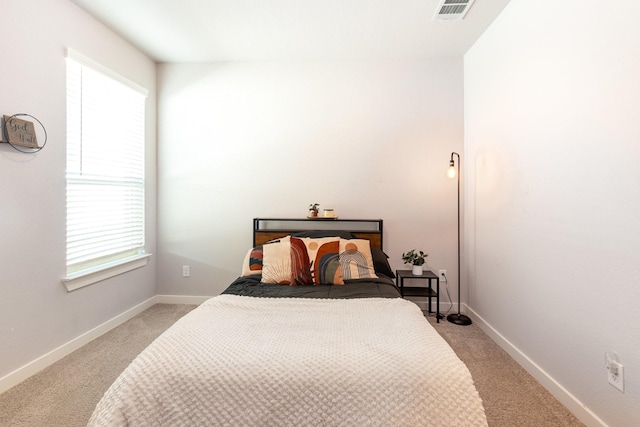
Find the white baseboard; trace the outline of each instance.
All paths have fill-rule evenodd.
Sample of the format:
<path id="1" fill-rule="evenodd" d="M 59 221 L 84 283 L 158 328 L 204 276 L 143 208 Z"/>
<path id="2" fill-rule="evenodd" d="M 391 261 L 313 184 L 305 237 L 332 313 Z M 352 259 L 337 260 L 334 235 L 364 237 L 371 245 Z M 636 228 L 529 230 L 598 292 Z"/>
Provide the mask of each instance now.
<path id="1" fill-rule="evenodd" d="M 470 316 L 486 334 L 504 350 L 519 364 L 551 393 L 556 398 L 564 405 L 581 421 L 589 427 L 605 427 L 608 425 L 603 421 L 572 394 L 525 354 L 509 341 L 480 316 L 465 304 L 463 304 L 463 312 Z"/>
<path id="2" fill-rule="evenodd" d="M 158 302 L 158 297 L 154 296 L 119 315 L 92 329 L 25 365 L 6 375 L 0 379 L 0 393 L 1 393 L 16 385 L 49 366 L 95 339 L 114 328 L 154 305 Z"/>
<path id="3" fill-rule="evenodd" d="M 157 303 L 168 304 L 179 304 L 198 305 L 211 298 L 211 296 L 197 296 L 175 295 L 157 295 L 158 300 Z"/>

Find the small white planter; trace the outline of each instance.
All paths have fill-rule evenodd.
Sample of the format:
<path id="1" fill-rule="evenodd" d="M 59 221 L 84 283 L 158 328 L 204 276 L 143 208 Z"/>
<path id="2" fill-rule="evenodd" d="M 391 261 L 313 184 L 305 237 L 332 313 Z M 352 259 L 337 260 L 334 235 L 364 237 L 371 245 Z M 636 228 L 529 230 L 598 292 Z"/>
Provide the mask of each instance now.
<path id="1" fill-rule="evenodd" d="M 423 266 L 421 265 L 413 265 L 412 268 L 412 274 L 415 275 L 422 275 L 423 273 Z"/>

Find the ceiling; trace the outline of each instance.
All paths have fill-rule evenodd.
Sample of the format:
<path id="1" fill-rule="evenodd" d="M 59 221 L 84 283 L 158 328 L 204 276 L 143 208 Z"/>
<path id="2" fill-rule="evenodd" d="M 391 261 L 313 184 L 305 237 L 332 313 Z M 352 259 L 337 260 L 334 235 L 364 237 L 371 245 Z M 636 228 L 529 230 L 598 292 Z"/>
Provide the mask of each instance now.
<path id="1" fill-rule="evenodd" d="M 71 0 L 76 4 L 132 43 L 158 62 L 194 62 L 272 60 L 327 60 L 420 59 L 463 55 L 503 9 L 510 0 L 475 0 L 463 21 L 436 21 L 432 19 L 440 0 L 108 0 Z"/>

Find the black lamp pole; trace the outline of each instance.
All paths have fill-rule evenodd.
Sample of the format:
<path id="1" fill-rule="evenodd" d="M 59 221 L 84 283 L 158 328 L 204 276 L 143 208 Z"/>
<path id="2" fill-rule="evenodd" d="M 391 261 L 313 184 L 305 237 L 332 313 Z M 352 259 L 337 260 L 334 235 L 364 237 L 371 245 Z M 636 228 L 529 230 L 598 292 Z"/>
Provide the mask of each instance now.
<path id="1" fill-rule="evenodd" d="M 460 283 L 461 274 L 460 273 L 460 219 L 460 156 L 457 152 L 452 152 L 449 164 L 449 176 L 453 177 L 457 175 L 457 208 L 458 206 L 457 218 L 458 256 L 457 263 L 458 271 L 458 310 L 457 314 L 451 314 L 447 316 L 447 320 L 452 323 L 459 325 L 468 325 L 472 324 L 471 319 L 467 316 L 460 313 L 461 298 Z M 457 174 L 455 168 L 454 155 L 457 156 L 458 163 L 457 164 Z"/>

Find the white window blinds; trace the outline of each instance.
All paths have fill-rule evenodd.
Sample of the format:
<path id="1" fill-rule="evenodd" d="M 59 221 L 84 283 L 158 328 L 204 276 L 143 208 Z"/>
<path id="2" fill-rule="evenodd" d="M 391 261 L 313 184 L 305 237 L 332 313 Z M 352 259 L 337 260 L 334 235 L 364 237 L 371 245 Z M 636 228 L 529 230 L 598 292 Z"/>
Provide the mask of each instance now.
<path id="1" fill-rule="evenodd" d="M 67 168 L 66 172 L 67 194 L 66 198 L 67 214 L 67 276 L 102 268 L 143 253 L 145 244 L 144 181 L 145 104 L 146 92 L 69 49 L 67 57 Z"/>

